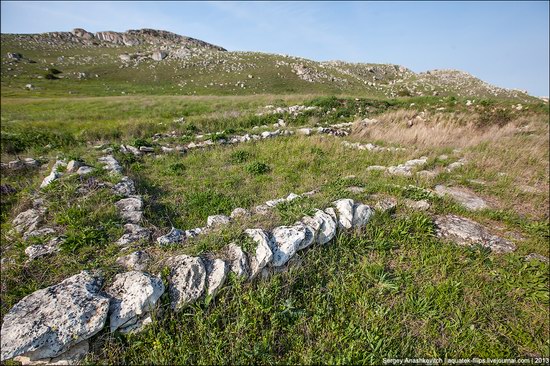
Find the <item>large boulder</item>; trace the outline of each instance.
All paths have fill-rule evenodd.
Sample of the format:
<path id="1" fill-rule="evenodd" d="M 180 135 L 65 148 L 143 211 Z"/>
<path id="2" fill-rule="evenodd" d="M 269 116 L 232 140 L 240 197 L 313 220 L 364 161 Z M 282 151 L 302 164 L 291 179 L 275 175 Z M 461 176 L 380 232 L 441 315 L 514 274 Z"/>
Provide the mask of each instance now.
<path id="1" fill-rule="evenodd" d="M 288 261 L 296 252 L 301 244 L 306 238 L 306 231 L 305 226 L 300 224 L 301 225 L 289 226 L 282 226 L 274 228 L 272 232 L 272 249 L 273 253 L 272 266 L 277 267 L 285 265 Z"/>
<path id="2" fill-rule="evenodd" d="M 110 316 L 110 329 L 112 333 L 120 327 L 123 333 L 125 327 L 133 326 L 141 320 L 146 319 L 148 315 L 155 307 L 157 302 L 164 291 L 164 286 L 161 279 L 139 271 L 132 271 L 115 275 L 113 284 L 106 289 L 106 293 L 111 297 L 111 301 L 109 310 Z"/>
<path id="3" fill-rule="evenodd" d="M 249 257 L 250 271 L 250 279 L 254 278 L 261 272 L 263 268 L 271 262 L 273 258 L 273 253 L 271 249 L 271 245 L 270 240 L 266 232 L 260 229 L 248 229 L 244 231 L 257 245 L 254 253 L 250 253 Z"/>
<path id="4" fill-rule="evenodd" d="M 5 316 L 1 329 L 1 357 L 2 361 L 18 356 L 25 356 L 31 360 L 35 360 L 55 357 L 67 351 L 75 345 L 93 336 L 103 328 L 107 317 L 109 306 L 109 299 L 99 294 L 102 281 L 98 278 L 84 271 L 53 286 L 39 290 L 25 297 L 14 306 Z"/>
<path id="5" fill-rule="evenodd" d="M 178 310 L 195 301 L 205 292 L 206 282 L 206 270 L 203 262 L 201 258 L 184 255 L 172 257 L 167 260 L 170 271 L 168 278 L 169 285 L 168 289 L 170 297 L 172 310 Z"/>
<path id="6" fill-rule="evenodd" d="M 468 246 L 479 245 L 488 248 L 494 252 L 501 253 L 505 253 L 515 251 L 516 247 L 513 243 L 490 233 L 484 226 L 469 219 L 453 215 L 437 216 L 435 220 L 437 236 L 441 238 L 448 239 L 460 245 Z"/>

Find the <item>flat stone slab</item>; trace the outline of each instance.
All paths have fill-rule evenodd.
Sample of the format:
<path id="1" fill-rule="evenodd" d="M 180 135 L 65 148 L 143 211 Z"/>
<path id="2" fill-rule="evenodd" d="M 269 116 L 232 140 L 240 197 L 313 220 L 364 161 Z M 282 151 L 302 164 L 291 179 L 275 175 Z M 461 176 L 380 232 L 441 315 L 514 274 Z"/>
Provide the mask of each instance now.
<path id="1" fill-rule="evenodd" d="M 487 248 L 497 253 L 506 253 L 515 251 L 516 245 L 504 239 L 490 233 L 486 227 L 469 219 L 453 215 L 447 215 L 445 216 L 439 216 L 435 218 L 435 223 L 437 230 L 437 236 L 441 238 L 448 239 L 460 245 L 467 246 L 480 245 Z"/>
<path id="2" fill-rule="evenodd" d="M 463 188 L 453 187 L 448 187 L 441 185 L 437 185 L 434 190 L 439 196 L 443 196 L 447 195 L 451 197 L 456 201 L 466 208 L 473 211 L 478 210 L 489 208 L 489 206 L 482 198 Z"/>

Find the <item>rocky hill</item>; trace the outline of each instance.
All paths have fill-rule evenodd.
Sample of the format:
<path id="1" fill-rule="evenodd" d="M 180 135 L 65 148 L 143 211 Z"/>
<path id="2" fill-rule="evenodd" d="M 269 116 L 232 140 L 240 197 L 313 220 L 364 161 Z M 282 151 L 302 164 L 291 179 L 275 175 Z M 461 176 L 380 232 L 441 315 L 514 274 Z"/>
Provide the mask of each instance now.
<path id="1" fill-rule="evenodd" d="M 388 98 L 422 96 L 453 96 L 467 98 L 502 98 L 523 101 L 534 100 L 525 91 L 505 89 L 488 84 L 465 72 L 453 70 L 438 70 L 416 73 L 403 66 L 387 64 L 351 63 L 340 61 L 319 62 L 297 57 L 253 52 L 228 52 L 224 48 L 196 39 L 161 30 L 145 29 L 116 32 L 109 31 L 92 33 L 78 27 L 70 32 L 52 32 L 40 34 L 2 34 L 2 95 L 22 94 L 25 89 L 33 89 L 38 95 L 73 94 L 100 95 L 140 94 L 146 89 L 147 93 L 160 94 L 210 95 L 275 94 L 339 94 Z M 61 71 L 46 81 L 44 72 L 51 68 Z"/>

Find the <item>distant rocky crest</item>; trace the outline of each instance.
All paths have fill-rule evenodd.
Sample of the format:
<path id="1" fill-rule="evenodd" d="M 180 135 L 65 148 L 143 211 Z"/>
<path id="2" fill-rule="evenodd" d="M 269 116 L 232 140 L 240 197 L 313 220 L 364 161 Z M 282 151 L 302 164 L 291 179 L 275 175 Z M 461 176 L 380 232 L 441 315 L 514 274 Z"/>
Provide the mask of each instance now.
<path id="1" fill-rule="evenodd" d="M 50 32 L 38 34 L 24 35 L 18 35 L 19 37 L 30 38 L 38 42 L 44 42 L 50 45 L 61 45 L 65 46 L 71 43 L 78 46 L 131 46 L 148 45 L 158 47 L 166 47 L 183 46 L 189 48 L 199 48 L 220 51 L 226 51 L 226 49 L 194 38 L 183 36 L 170 32 L 162 30 L 149 29 L 129 30 L 125 32 L 104 31 L 93 33 L 87 31 L 81 28 L 76 28 L 69 32 Z"/>

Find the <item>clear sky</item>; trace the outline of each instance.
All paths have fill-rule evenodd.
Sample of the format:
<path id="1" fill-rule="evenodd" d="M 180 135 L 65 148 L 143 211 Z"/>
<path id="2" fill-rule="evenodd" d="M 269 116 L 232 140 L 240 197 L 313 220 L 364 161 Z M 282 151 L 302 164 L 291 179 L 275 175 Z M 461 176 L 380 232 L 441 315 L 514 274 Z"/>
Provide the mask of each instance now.
<path id="1" fill-rule="evenodd" d="M 1 1 L 1 33 L 34 33 L 52 31 L 65 31 L 80 27 L 92 32 L 108 30 L 119 31 L 140 28 L 162 29 L 193 37 L 234 50 L 259 51 L 294 55 L 320 61 L 337 59 L 355 62 L 393 63 L 403 65 L 417 72 L 433 69 L 451 68 L 466 71 L 488 82 L 503 87 L 523 89 L 536 96 L 549 96 L 549 1 L 487 2 L 342 2 L 85 2 L 21 2 Z"/>

